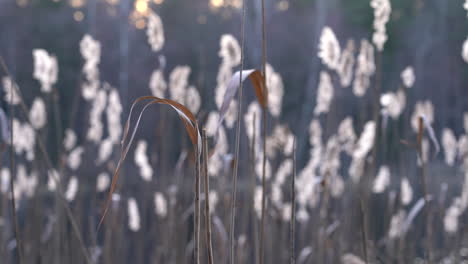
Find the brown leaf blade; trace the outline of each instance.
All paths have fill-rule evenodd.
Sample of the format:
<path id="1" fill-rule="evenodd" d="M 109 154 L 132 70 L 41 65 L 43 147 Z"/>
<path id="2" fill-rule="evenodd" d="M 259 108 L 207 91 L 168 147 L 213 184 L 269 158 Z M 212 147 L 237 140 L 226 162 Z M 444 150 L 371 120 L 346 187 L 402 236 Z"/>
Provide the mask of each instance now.
<path id="1" fill-rule="evenodd" d="M 169 99 L 160 98 L 152 96 L 144 96 L 136 99 L 133 103 L 130 109 L 129 115 L 124 127 L 124 131 L 121 143 L 122 147 L 121 157 L 120 158 L 112 178 L 111 186 L 109 192 L 106 202 L 104 206 L 103 214 L 99 222 L 97 229 L 98 231 L 104 219 L 107 214 L 112 195 L 115 191 L 117 182 L 121 167 L 127 155 L 132 144 L 143 114 L 148 107 L 154 104 L 158 104 L 167 105 L 174 109 L 183 123 L 187 133 L 192 143 L 197 149 L 200 154 L 201 150 L 201 138 L 198 127 L 198 123 L 194 115 L 184 105 Z M 148 101 L 149 100 L 151 101 L 146 103 L 140 112 L 130 137 L 128 140 L 129 131 L 132 114 L 135 106 L 144 101 Z"/>
<path id="2" fill-rule="evenodd" d="M 242 70 L 242 79 L 240 80 L 241 76 L 241 72 L 239 71 L 235 72 L 231 78 L 227 86 L 222 105 L 220 109 L 218 123 L 218 129 L 221 124 L 226 114 L 233 99 L 239 88 L 240 81 L 244 82 L 248 78 L 249 78 L 254 88 L 257 99 L 262 108 L 266 108 L 268 103 L 268 96 L 267 91 L 264 85 L 263 76 L 259 70 L 254 69 Z"/>

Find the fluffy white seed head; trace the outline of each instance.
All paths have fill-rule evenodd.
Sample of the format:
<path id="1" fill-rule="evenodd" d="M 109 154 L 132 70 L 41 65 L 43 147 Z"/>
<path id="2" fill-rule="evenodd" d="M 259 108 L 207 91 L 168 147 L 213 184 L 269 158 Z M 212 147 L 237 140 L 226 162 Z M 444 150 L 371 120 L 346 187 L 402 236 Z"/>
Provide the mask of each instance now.
<path id="1" fill-rule="evenodd" d="M 413 191 L 409 181 L 407 177 L 404 177 L 401 182 L 400 190 L 401 194 L 400 195 L 401 201 L 403 205 L 407 205 L 412 201 L 413 195 Z"/>
<path id="2" fill-rule="evenodd" d="M 185 101 L 186 94 L 186 90 L 188 83 L 188 79 L 191 72 L 191 68 L 188 66 L 176 66 L 172 71 L 169 78 L 169 86 L 170 98 L 175 101 L 180 103 L 184 103 Z"/>
<path id="3" fill-rule="evenodd" d="M 146 33 L 148 38 L 148 42 L 154 52 L 157 52 L 161 50 L 164 44 L 165 39 L 164 36 L 164 30 L 162 21 L 159 15 L 153 12 L 150 12 L 149 16 L 148 14 L 148 19 Z"/>
<path id="4" fill-rule="evenodd" d="M 114 144 L 120 143 L 122 133 L 121 116 L 122 111 L 122 107 L 119 94 L 117 88 L 110 88 L 108 96 L 108 104 L 106 109 L 106 113 L 108 125 L 109 137 Z"/>
<path id="5" fill-rule="evenodd" d="M 266 86 L 268 90 L 268 108 L 273 117 L 278 117 L 281 112 L 283 93 L 284 95 L 284 87 L 282 78 L 280 74 L 276 72 L 270 64 L 266 64 Z"/>
<path id="6" fill-rule="evenodd" d="M 316 107 L 315 106 L 314 113 L 316 115 L 318 115 L 322 113 L 328 113 L 330 106 L 332 100 L 334 95 L 334 90 L 330 75 L 327 72 L 323 71 L 320 74 L 320 78 L 319 82 Z"/>
<path id="7" fill-rule="evenodd" d="M 68 156 L 67 163 L 68 167 L 72 170 L 76 170 L 80 167 L 82 159 L 82 155 L 84 151 L 84 148 L 80 146 L 78 147 L 76 147 L 73 151 L 72 150 Z"/>
<path id="8" fill-rule="evenodd" d="M 96 183 L 96 188 L 98 192 L 103 192 L 109 187 L 110 183 L 110 178 L 108 173 L 103 172 L 98 175 Z"/>
<path id="9" fill-rule="evenodd" d="M 74 131 L 70 129 L 66 129 L 65 131 L 64 146 L 67 151 L 68 151 L 75 147 L 77 141 L 77 137 Z"/>
<path id="10" fill-rule="evenodd" d="M 360 97 L 364 96 L 370 84 L 370 77 L 374 74 L 375 70 L 374 51 L 373 47 L 367 40 L 363 39 L 361 42 L 360 51 L 357 58 L 357 62 L 355 74 L 355 78 L 353 84 L 353 92 L 355 96 Z"/>
<path id="11" fill-rule="evenodd" d="M 434 107 L 431 101 L 425 100 L 427 101 L 420 101 L 416 103 L 414 111 L 411 117 L 411 124 L 413 131 L 417 133 L 418 132 L 419 124 L 419 118 L 423 116 L 430 125 L 434 120 Z"/>
<path id="12" fill-rule="evenodd" d="M 340 78 L 340 82 L 342 86 L 343 87 L 347 87 L 351 84 L 353 76 L 353 71 L 355 62 L 355 58 L 354 54 L 355 48 L 354 40 L 350 39 L 347 43 L 346 47 L 343 51 L 340 58 L 339 63 L 337 70 L 338 73 Z"/>
<path id="13" fill-rule="evenodd" d="M 158 70 L 153 71 L 152 76 L 151 74 L 149 85 L 152 95 L 156 97 L 163 98 L 165 97 L 165 92 L 167 88 L 167 84 L 164 78 L 164 75 L 162 70 L 160 69 L 156 69 Z"/>
<path id="14" fill-rule="evenodd" d="M 404 225 L 406 217 L 406 213 L 405 211 L 401 209 L 396 214 L 392 216 L 390 224 L 390 227 L 388 235 L 390 239 L 400 238 L 399 237 L 404 234 Z"/>
<path id="15" fill-rule="evenodd" d="M 239 65 L 240 64 L 241 56 L 241 49 L 239 44 L 235 37 L 229 34 L 225 34 L 221 36 L 220 43 L 220 50 L 218 54 L 222 59 L 224 64 L 229 65 L 231 68 Z"/>
<path id="16" fill-rule="evenodd" d="M 77 192 L 78 190 L 78 180 L 76 176 L 73 176 L 70 180 L 68 184 L 68 186 L 65 195 L 66 200 L 70 202 L 74 200 Z"/>
<path id="17" fill-rule="evenodd" d="M 4 95 L 4 100 L 10 104 L 15 105 L 19 104 L 20 100 L 19 94 L 18 94 L 13 81 L 10 77 L 6 76 L 2 78 L 2 83 Z"/>
<path id="18" fill-rule="evenodd" d="M 364 264 L 367 263 L 362 260 L 362 259 L 355 255 L 350 253 L 346 253 L 348 254 L 344 254 L 341 258 L 341 263 L 344 264 Z"/>
<path id="19" fill-rule="evenodd" d="M 415 82 L 415 75 L 413 67 L 409 66 L 402 71 L 401 75 L 401 79 L 403 83 L 406 88 L 412 88 Z"/>
<path id="20" fill-rule="evenodd" d="M 323 64 L 327 66 L 331 69 L 334 70 L 338 68 L 341 51 L 340 45 L 333 31 L 330 27 L 327 26 L 323 28 L 319 42 L 319 47 L 318 56 L 321 60 Z"/>
<path id="21" fill-rule="evenodd" d="M 55 56 L 49 54 L 46 50 L 40 49 L 33 50 L 34 66 L 34 70 L 33 77 L 41 83 L 41 91 L 47 93 L 52 92 L 52 87 L 57 81 L 58 69 L 58 65 L 57 60 Z"/>
<path id="22" fill-rule="evenodd" d="M 383 193 L 390 183 L 390 169 L 388 168 L 389 167 L 384 165 L 382 166 L 381 166 L 378 172 L 377 176 L 374 181 L 373 188 L 373 192 L 376 193 Z"/>
<path id="23" fill-rule="evenodd" d="M 168 209 L 167 208 L 167 202 L 163 194 L 159 192 L 156 192 L 154 196 L 154 202 L 156 215 L 163 218 L 166 217 Z"/>
<path id="24" fill-rule="evenodd" d="M 383 51 L 385 42 L 387 41 L 386 25 L 390 18 L 391 10 L 391 5 L 389 0 L 371 0 L 370 4 L 374 11 L 374 21 L 373 25 L 374 27 L 373 42 L 376 46 L 379 51 Z"/>
<path id="25" fill-rule="evenodd" d="M 139 140 L 136 147 L 135 151 L 134 160 L 136 164 L 139 168 L 139 172 L 144 181 L 151 181 L 153 176 L 153 170 L 149 161 L 147 154 L 147 142 L 143 140 Z"/>
<path id="26" fill-rule="evenodd" d="M 140 230 L 140 216 L 137 202 L 135 198 L 131 197 L 132 198 L 129 198 L 127 203 L 128 215 L 128 221 L 129 229 L 134 232 L 136 232 Z"/>
<path id="27" fill-rule="evenodd" d="M 395 93 L 391 92 L 386 93 L 380 96 L 380 103 L 382 107 L 382 113 L 386 115 L 388 115 L 394 119 L 396 119 L 400 116 L 404 109 L 406 105 L 406 96 L 404 92 L 401 89 Z"/>
<path id="28" fill-rule="evenodd" d="M 80 43 L 80 51 L 85 63 L 82 70 L 84 75 L 85 79 L 82 85 L 82 95 L 84 99 L 88 101 L 93 100 L 96 95 L 99 88 L 99 74 L 98 65 L 100 61 L 101 51 L 101 44 L 96 40 L 89 35 L 85 35 Z"/>
<path id="29" fill-rule="evenodd" d="M 44 102 L 43 99 L 38 97 L 39 98 L 35 98 L 32 104 L 30 111 L 29 116 L 32 126 L 36 129 L 40 129 L 44 127 L 46 125 L 47 121 L 47 116 L 46 107 Z"/>
<path id="30" fill-rule="evenodd" d="M 458 143 L 456 138 L 452 130 L 448 128 L 444 128 L 442 132 L 442 145 L 444 149 L 445 159 L 446 163 L 450 166 L 454 165 L 457 154 Z"/>
<path id="31" fill-rule="evenodd" d="M 464 41 L 462 49 L 462 54 L 461 54 L 463 59 L 467 64 L 468 62 L 468 36 L 467 39 Z"/>

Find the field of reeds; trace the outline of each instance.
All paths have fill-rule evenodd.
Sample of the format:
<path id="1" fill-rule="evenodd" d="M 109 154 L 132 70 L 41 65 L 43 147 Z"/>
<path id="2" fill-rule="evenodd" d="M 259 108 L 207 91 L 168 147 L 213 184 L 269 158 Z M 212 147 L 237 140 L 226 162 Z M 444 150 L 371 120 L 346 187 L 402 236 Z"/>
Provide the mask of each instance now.
<path id="1" fill-rule="evenodd" d="M 464 28 L 458 24 L 467 22 L 468 1 L 412 0 L 313 0 L 202 0 L 198 1 L 144 0 L 1 0 L 0 15 L 0 263 L 102 264 L 145 263 L 298 263 L 338 263 L 349 264 L 376 263 L 468 263 L 468 93 L 465 88 L 468 57 L 468 39 L 444 30 Z M 339 21 L 345 9 L 369 25 L 352 31 Z M 54 38 L 53 45 L 40 45 L 37 39 L 25 36 L 36 29 Z M 184 23 L 207 26 L 203 32 L 192 33 Z M 309 22 L 296 27 L 288 22 L 313 17 Z M 71 29 L 86 23 L 90 26 L 78 33 Z M 401 52 L 409 42 L 420 49 Z M 315 32 L 308 42 L 305 36 L 304 28 Z M 110 53 L 106 46 L 114 42 L 119 44 Z M 44 28 L 40 21 L 47 21 L 51 27 Z M 74 40 L 66 39 L 67 29 Z M 397 37 L 405 33 L 405 42 Z M 188 38 L 194 43 L 184 45 Z"/>

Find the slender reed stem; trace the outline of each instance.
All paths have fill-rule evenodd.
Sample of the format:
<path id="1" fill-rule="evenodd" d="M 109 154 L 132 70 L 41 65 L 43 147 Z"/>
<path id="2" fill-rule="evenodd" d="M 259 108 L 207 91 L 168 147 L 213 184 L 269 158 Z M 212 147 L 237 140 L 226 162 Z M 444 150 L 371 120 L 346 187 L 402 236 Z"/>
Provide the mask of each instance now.
<path id="1" fill-rule="evenodd" d="M 295 229 L 296 213 L 295 215 L 296 207 L 296 196 L 295 189 L 296 167 L 296 137 L 294 137 L 294 141 L 293 146 L 294 146 L 293 153 L 293 172 L 291 184 L 291 211 L 290 238 L 290 262 L 291 264 L 295 264 Z"/>
<path id="2" fill-rule="evenodd" d="M 14 137 L 13 121 L 14 115 L 13 96 L 14 92 L 10 90 L 10 168 L 11 172 L 10 181 L 11 206 L 12 217 L 12 221 L 14 226 L 14 231 L 16 242 L 16 250 L 18 257 L 18 262 L 19 264 L 23 263 L 23 259 L 22 244 L 20 239 L 20 235 L 17 215 L 16 212 L 16 205 L 14 185 L 15 173 L 15 166 L 14 162 L 15 158 L 13 137 Z M 13 90 L 13 85 L 9 88 Z"/>
<path id="3" fill-rule="evenodd" d="M 209 200 L 209 187 L 208 164 L 208 158 L 209 160 L 206 131 L 204 128 L 203 130 L 202 136 L 203 140 L 203 170 L 204 182 L 205 204 L 205 214 L 206 236 L 207 249 L 208 261 L 209 264 L 213 264 L 212 238 L 211 222 L 211 218 Z"/>
<path id="4" fill-rule="evenodd" d="M 261 215 L 260 246 L 260 264 L 264 264 L 264 240 L 265 218 L 266 194 L 266 180 L 265 182 L 266 172 L 266 126 L 267 128 L 266 112 L 267 110 L 265 106 L 262 110 L 263 122 L 263 129 L 262 133 L 263 139 L 263 153 L 262 176 L 262 211 Z M 267 61 L 266 54 L 266 36 L 265 13 L 265 0 L 261 0 L 262 34 L 262 67 L 263 83 L 267 92 L 266 81 L 266 59 Z"/>
<path id="5" fill-rule="evenodd" d="M 194 152 L 196 157 L 195 168 L 195 179 L 194 194 L 195 198 L 194 205 L 194 263 L 196 264 L 200 263 L 200 254 L 199 250 L 200 240 L 200 188 L 200 154 L 198 150 L 198 146 L 194 144 Z"/>
<path id="6" fill-rule="evenodd" d="M 420 173 L 422 182 L 422 186 L 425 204 L 426 220 L 426 249 L 427 263 L 430 264 L 432 263 L 432 254 L 431 250 L 432 244 L 432 232 L 431 227 L 432 223 L 428 191 L 428 182 L 426 172 L 426 163 L 423 157 L 422 143 L 423 137 L 424 127 L 423 118 L 419 116 L 418 123 L 417 149 L 417 150 L 421 164 L 420 165 Z"/>
<path id="7" fill-rule="evenodd" d="M 242 78 L 244 66 L 244 62 L 245 30 L 245 0 L 243 0 L 242 3 L 241 31 L 241 65 L 239 77 L 238 105 L 237 120 L 236 134 L 235 151 L 234 161 L 233 178 L 233 185 L 231 197 L 231 205 L 230 240 L 230 263 L 233 264 L 235 263 L 235 258 L 234 254 L 235 250 L 234 238 L 235 234 L 235 221 L 237 201 L 237 187 L 238 169 L 239 153 L 240 139 L 241 123 L 242 105 L 243 85 Z"/>

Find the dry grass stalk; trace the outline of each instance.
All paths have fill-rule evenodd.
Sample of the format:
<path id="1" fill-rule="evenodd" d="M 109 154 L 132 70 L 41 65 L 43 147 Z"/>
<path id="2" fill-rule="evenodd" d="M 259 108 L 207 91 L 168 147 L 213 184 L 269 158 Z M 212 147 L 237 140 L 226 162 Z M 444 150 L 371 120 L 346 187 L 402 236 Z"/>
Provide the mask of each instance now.
<path id="1" fill-rule="evenodd" d="M 296 167 L 296 137 L 294 137 L 293 162 L 293 172 L 291 184 L 291 199 L 292 207 L 291 205 L 290 234 L 290 244 L 291 242 L 290 251 L 290 262 L 291 264 L 295 264 L 295 232 L 296 212 L 295 214 L 296 208 L 296 196 L 295 189 Z"/>
<path id="2" fill-rule="evenodd" d="M 209 160 L 207 138 L 205 128 L 202 133 L 203 151 L 202 149 L 203 157 L 203 170 L 204 182 L 205 204 L 205 222 L 207 250 L 208 262 L 209 264 L 213 264 L 213 256 L 212 241 L 211 218 L 210 208 L 209 201 L 209 186 L 208 163 L 208 158 Z"/>

